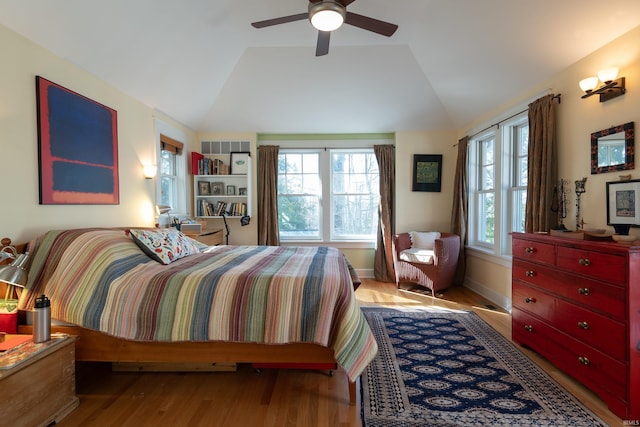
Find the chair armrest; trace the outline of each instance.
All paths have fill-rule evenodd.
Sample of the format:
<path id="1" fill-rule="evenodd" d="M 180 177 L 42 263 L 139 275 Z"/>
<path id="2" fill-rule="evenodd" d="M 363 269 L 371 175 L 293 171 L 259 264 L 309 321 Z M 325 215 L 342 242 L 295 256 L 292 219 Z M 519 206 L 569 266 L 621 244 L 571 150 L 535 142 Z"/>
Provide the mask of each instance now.
<path id="1" fill-rule="evenodd" d="M 460 248 L 460 237 L 454 234 L 442 235 L 441 238 L 435 240 L 435 244 L 434 251 L 435 251 L 434 264 L 442 266 L 451 264 L 456 265 L 458 260 Z"/>

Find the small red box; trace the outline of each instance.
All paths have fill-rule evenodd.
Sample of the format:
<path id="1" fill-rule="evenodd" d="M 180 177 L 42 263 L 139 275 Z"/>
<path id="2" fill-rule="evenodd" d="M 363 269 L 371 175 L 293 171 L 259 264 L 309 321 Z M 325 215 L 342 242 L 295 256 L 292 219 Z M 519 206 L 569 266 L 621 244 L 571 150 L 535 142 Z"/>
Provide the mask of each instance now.
<path id="1" fill-rule="evenodd" d="M 0 313 L 0 332 L 4 332 L 10 334 L 17 334 L 18 313 L 17 311 L 10 313 Z"/>

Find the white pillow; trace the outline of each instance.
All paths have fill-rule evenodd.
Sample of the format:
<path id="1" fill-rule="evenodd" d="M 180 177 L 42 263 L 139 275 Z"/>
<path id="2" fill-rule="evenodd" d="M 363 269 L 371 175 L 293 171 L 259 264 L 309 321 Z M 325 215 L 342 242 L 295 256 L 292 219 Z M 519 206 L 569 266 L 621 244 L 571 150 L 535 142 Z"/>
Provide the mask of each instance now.
<path id="1" fill-rule="evenodd" d="M 412 245 L 412 248 L 428 249 L 430 250 L 434 249 L 435 244 L 435 240 L 441 237 L 441 232 L 416 232 L 412 231 L 410 233 Z"/>
<path id="2" fill-rule="evenodd" d="M 434 260 L 435 251 L 431 250 L 415 248 L 412 248 L 401 251 L 400 255 L 400 259 L 407 262 L 429 264 L 433 264 Z"/>

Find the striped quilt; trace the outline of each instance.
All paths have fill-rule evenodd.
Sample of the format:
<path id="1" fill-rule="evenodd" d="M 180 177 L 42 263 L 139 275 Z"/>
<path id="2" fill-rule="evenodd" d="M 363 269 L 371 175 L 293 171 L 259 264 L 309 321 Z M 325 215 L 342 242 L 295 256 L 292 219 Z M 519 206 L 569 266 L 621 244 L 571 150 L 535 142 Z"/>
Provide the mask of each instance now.
<path id="1" fill-rule="evenodd" d="M 352 380 L 358 377 L 375 355 L 377 346 L 367 322 L 357 304 L 347 261 L 337 249 L 324 247 L 214 246 L 165 266 L 149 258 L 122 229 L 80 229 L 61 231 L 51 231 L 30 243 L 32 258 L 27 287 L 20 300 L 20 309 L 32 309 L 36 297 L 44 293 L 51 301 L 52 318 L 129 340 L 148 341 L 221 341 L 275 344 L 303 342 L 332 347 L 338 363 Z"/>

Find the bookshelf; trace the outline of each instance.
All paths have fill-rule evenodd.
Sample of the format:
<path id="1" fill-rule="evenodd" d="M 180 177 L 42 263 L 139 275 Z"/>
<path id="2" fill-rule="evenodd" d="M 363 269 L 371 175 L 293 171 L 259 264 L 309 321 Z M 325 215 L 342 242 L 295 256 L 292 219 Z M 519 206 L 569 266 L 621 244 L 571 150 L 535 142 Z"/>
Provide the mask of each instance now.
<path id="1" fill-rule="evenodd" d="M 193 152 L 192 157 L 192 172 L 196 172 L 193 176 L 194 216 L 201 218 L 221 218 L 223 214 L 229 218 L 238 218 L 246 215 L 251 216 L 251 157 L 246 153 L 239 153 L 204 155 Z M 242 159 L 246 162 L 246 173 L 234 173 L 233 168 L 229 167 L 231 163 L 231 156 L 237 156 L 238 154 L 243 155 Z"/>

